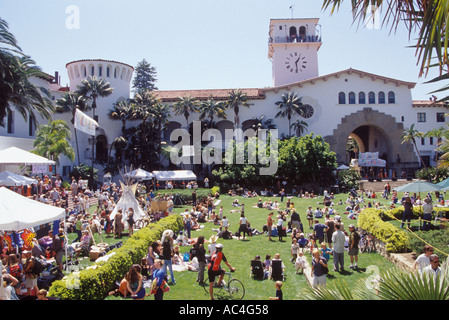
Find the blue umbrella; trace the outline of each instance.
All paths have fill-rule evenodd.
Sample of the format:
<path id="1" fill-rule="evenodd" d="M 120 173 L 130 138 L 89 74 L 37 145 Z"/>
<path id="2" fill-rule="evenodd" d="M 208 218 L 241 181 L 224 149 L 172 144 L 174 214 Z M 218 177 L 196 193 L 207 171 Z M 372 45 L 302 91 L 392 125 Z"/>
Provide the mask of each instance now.
<path id="1" fill-rule="evenodd" d="M 421 180 L 419 180 L 397 187 L 393 188 L 393 190 L 395 190 L 399 192 L 419 192 L 417 193 L 423 192 L 427 192 L 438 191 L 442 189 L 439 185 L 425 181 Z"/>
<path id="2" fill-rule="evenodd" d="M 444 188 L 449 187 L 449 178 L 448 178 L 436 184 L 442 188 Z"/>

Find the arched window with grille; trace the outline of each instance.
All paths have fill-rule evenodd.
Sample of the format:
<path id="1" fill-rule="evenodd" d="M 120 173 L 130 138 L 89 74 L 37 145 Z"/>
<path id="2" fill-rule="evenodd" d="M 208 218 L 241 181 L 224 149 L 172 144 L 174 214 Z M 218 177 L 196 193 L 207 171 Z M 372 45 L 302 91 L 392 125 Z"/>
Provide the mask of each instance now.
<path id="1" fill-rule="evenodd" d="M 354 92 L 350 92 L 348 95 L 348 103 L 351 104 L 355 104 L 356 102 L 356 97 Z"/>
<path id="2" fill-rule="evenodd" d="M 381 104 L 385 104 L 385 93 L 382 91 L 381 90 L 378 94 L 378 103 Z"/>
<path id="3" fill-rule="evenodd" d="M 389 91 L 391 92 L 388 92 L 388 103 L 391 104 L 395 104 L 395 93 L 393 91 Z"/>
<path id="4" fill-rule="evenodd" d="M 340 92 L 338 96 L 338 103 L 341 104 L 346 104 L 346 96 L 344 92 Z"/>
<path id="5" fill-rule="evenodd" d="M 359 102 L 357 103 L 362 104 L 366 104 L 366 100 L 365 93 L 363 92 L 359 92 L 358 97 Z"/>
<path id="6" fill-rule="evenodd" d="M 369 91 L 368 98 L 368 103 L 371 104 L 375 104 L 375 93 L 371 91 L 370 93 Z"/>

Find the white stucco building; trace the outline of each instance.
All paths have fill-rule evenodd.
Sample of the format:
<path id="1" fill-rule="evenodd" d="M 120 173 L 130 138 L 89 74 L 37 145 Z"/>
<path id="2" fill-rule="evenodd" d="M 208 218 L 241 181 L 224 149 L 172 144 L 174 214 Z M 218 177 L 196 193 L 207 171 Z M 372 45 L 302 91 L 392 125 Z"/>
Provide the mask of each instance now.
<path id="1" fill-rule="evenodd" d="M 287 135 L 289 131 L 287 118 L 275 118 L 278 109 L 275 104 L 284 93 L 295 92 L 306 106 L 305 117 L 294 116 L 292 123 L 298 119 L 307 122 L 307 132 L 323 136 L 337 156 L 339 163 L 348 164 L 350 160 L 345 148 L 348 138 L 352 137 L 356 140 L 361 152 L 379 152 L 380 157 L 387 161 L 387 168 L 399 172 L 404 169 L 415 170 L 419 165 L 418 158 L 411 144 L 401 144 L 403 130 L 414 124 L 418 131 L 425 132 L 445 125 L 447 108 L 443 104 L 430 101 L 413 101 L 411 93 L 414 83 L 353 69 L 347 69 L 324 75 L 319 74 L 318 51 L 321 45 L 321 33 L 317 18 L 309 19 L 271 19 L 269 29 L 268 57 L 272 62 L 273 87 L 264 88 L 227 88 L 211 90 L 172 90 L 156 91 L 157 96 L 166 104 L 172 105 L 181 97 L 190 96 L 202 101 L 212 97 L 216 100 L 226 100 L 231 90 L 238 89 L 246 93 L 249 99 L 250 108 L 240 107 L 239 117 L 243 129 L 250 128 L 255 118 L 262 116 L 273 121 L 281 135 Z M 131 97 L 131 84 L 134 68 L 126 63 L 99 59 L 71 61 L 66 66 L 70 81 L 69 87 L 62 87 L 59 83 L 57 73 L 52 84 L 36 78 L 36 84 L 49 88 L 55 101 L 68 90 L 75 90 L 82 80 L 89 75 L 105 78 L 115 90 L 111 96 L 98 99 L 96 113 L 100 127 L 97 131 L 96 142 L 97 154 L 108 150 L 112 141 L 121 134 L 121 122 L 108 119 L 107 114 L 117 100 Z M 18 144 L 28 150 L 32 149 L 35 129 L 23 120 L 21 116 L 13 112 L 4 128 L 0 127 L 0 148 Z M 426 137 L 417 142 L 420 153 L 428 164 L 433 165 L 435 160 L 436 137 Z M 80 147 L 79 161 L 90 164 L 91 144 L 87 135 L 82 133 L 78 135 Z M 167 141 L 171 131 L 186 126 L 184 117 L 172 114 L 164 136 Z M 221 132 L 234 127 L 233 110 L 227 110 L 227 120 L 215 119 L 217 128 Z M 73 164 L 66 159 L 62 159 L 57 172 L 66 176 Z M 72 115 L 56 114 L 53 118 L 62 118 L 69 123 Z M 189 122 L 199 120 L 199 114 L 190 115 Z M 129 121 L 128 126 L 134 125 Z"/>

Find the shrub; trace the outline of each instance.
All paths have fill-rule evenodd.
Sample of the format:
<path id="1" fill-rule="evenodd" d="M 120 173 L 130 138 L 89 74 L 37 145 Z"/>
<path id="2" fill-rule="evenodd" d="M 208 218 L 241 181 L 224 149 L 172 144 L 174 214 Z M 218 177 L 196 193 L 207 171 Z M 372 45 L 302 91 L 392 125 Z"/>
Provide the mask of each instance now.
<path id="1" fill-rule="evenodd" d="M 429 244 L 435 248 L 442 251 L 447 254 L 441 254 L 437 251 L 433 252 L 440 256 L 440 260 L 442 261 L 446 259 L 449 252 L 449 248 L 447 244 L 449 236 L 449 230 L 445 229 L 437 230 L 423 231 L 419 231 L 415 232 L 416 236 L 410 236 L 410 249 L 418 254 L 418 255 L 422 253 L 423 248 L 425 244 Z"/>
<path id="2" fill-rule="evenodd" d="M 179 194 L 182 199 L 186 202 L 191 202 L 192 200 L 192 194 L 194 190 L 196 191 L 197 199 L 198 200 L 202 200 L 203 198 L 207 198 L 211 193 L 211 189 L 199 188 L 197 189 L 161 189 L 156 191 L 155 193 L 156 195 L 161 194 L 170 193 L 174 195 Z"/>
<path id="3" fill-rule="evenodd" d="M 142 258 L 146 255 L 148 248 L 152 242 L 160 239 L 164 230 L 169 229 L 177 232 L 183 228 L 182 216 L 174 214 L 160 220 L 160 221 L 138 231 L 119 248 L 113 250 L 114 254 L 105 262 L 98 263 L 94 268 L 72 273 L 66 277 L 53 283 L 49 291 L 49 296 L 58 297 L 64 300 L 100 300 L 105 298 L 114 287 L 114 282 L 123 278 L 126 273 L 133 264 L 140 264 Z"/>
<path id="4" fill-rule="evenodd" d="M 404 252 L 408 247 L 408 238 L 406 234 L 398 228 L 387 222 L 383 221 L 381 217 L 385 212 L 379 209 L 370 208 L 362 211 L 358 219 L 358 226 L 363 229 L 371 233 L 378 239 L 386 244 L 386 248 L 387 252 L 391 253 L 398 252 Z"/>

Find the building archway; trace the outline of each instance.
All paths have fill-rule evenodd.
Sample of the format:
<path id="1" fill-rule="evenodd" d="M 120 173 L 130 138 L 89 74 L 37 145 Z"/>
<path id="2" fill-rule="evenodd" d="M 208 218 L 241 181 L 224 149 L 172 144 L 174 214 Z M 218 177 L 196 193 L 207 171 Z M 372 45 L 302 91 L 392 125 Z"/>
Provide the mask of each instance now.
<path id="1" fill-rule="evenodd" d="M 329 144 L 332 151 L 336 152 L 337 159 L 338 163 L 348 163 L 347 159 L 346 146 L 349 137 L 353 138 L 358 143 L 360 152 L 379 152 L 379 157 L 387 161 L 387 167 L 395 169 L 401 169 L 406 163 L 410 167 L 419 167 L 418 159 L 411 144 L 407 143 L 402 143 L 401 137 L 404 131 L 404 127 L 402 123 L 396 122 L 395 118 L 370 108 L 364 108 L 364 109 L 346 116 L 341 119 L 340 123 L 334 131 L 332 135 L 324 138 Z M 402 162 L 400 163 L 395 162 L 398 154 L 401 156 Z"/>

